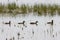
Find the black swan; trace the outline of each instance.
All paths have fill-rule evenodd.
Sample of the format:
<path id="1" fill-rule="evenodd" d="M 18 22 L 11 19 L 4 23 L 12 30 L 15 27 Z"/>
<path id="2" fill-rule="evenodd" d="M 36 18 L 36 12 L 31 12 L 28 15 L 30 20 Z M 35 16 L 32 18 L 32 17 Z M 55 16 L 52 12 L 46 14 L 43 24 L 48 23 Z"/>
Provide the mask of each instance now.
<path id="1" fill-rule="evenodd" d="M 19 24 L 23 24 L 24 26 L 25 22 L 25 21 L 17 23 Z"/>
<path id="2" fill-rule="evenodd" d="M 9 24 L 10 27 L 11 25 L 11 21 L 7 22 L 3 24 Z"/>
<path id="3" fill-rule="evenodd" d="M 38 21 L 34 21 L 36 22 L 30 22 L 30 24 L 36 24 L 37 26 Z"/>
<path id="4" fill-rule="evenodd" d="M 53 25 L 53 19 L 51 22 L 47 22 L 47 24 L 49 24 Z"/>

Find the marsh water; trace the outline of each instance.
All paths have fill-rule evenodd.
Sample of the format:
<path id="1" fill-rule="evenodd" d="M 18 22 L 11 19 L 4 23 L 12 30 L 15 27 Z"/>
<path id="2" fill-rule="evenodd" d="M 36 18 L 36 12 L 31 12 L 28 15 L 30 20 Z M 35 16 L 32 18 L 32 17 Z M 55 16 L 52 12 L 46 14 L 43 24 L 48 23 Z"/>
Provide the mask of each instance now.
<path id="1" fill-rule="evenodd" d="M 8 15 L 9 16 L 5 15 L 0 15 L 0 40 L 59 40 L 60 38 L 60 16 L 57 15 L 53 16 L 48 16 L 50 15 L 44 16 L 43 15 L 41 16 L 36 15 L 38 14 L 34 15 L 33 13 L 29 13 L 31 14 L 23 15 L 19 14 L 21 15 L 17 15 L 13 17 Z M 38 25 L 34 25 L 36 24 L 33 25 L 29 23 L 31 22 L 36 22 L 34 21 L 38 21 Z M 25 26 L 22 25 L 24 24 L 18 24 L 19 22 L 23 22 L 21 21 L 25 21 Z M 8 22 L 11 21 L 11 26 L 7 25 L 9 24 L 5 24 L 3 23 Z M 52 19 L 53 21 L 53 25 L 49 24 L 46 23 L 51 21 Z M 19 32 L 19 36 L 18 34 Z"/>

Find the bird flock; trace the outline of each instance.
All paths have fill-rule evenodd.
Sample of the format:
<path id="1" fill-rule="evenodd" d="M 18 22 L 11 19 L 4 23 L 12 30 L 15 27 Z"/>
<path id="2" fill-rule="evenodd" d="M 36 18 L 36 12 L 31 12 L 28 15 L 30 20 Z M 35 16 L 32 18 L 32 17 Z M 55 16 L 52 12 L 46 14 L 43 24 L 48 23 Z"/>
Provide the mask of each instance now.
<path id="1" fill-rule="evenodd" d="M 36 22 L 30 22 L 31 25 L 36 25 L 37 26 L 38 25 L 38 21 L 34 21 Z M 7 22 L 4 22 L 4 24 L 11 26 L 11 21 Z M 25 21 L 21 21 L 23 22 L 19 22 L 16 24 L 23 24 L 21 25 L 25 26 Z M 47 24 L 49 24 L 53 25 L 53 20 L 50 21 L 52 22 L 47 22 Z"/>

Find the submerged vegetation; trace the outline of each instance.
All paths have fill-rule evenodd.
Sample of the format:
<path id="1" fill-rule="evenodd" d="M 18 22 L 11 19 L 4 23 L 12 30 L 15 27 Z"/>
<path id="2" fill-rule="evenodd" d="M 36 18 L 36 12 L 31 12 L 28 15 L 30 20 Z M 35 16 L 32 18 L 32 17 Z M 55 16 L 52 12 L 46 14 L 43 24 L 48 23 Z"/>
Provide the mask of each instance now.
<path id="1" fill-rule="evenodd" d="M 5 15 L 5 13 L 9 14 L 10 13 L 14 15 L 21 14 L 26 14 L 31 12 L 36 13 L 40 16 L 43 15 L 47 16 L 45 15 L 52 15 L 50 16 L 56 15 L 56 11 L 59 16 L 60 14 L 60 5 L 52 4 L 54 5 L 47 4 L 49 5 L 41 4 L 36 4 L 32 6 L 31 4 L 31 6 L 23 4 L 19 6 L 17 5 L 15 4 L 17 3 L 7 3 L 9 4 L 5 5 L 0 4 L 0 13 L 4 13 Z"/>

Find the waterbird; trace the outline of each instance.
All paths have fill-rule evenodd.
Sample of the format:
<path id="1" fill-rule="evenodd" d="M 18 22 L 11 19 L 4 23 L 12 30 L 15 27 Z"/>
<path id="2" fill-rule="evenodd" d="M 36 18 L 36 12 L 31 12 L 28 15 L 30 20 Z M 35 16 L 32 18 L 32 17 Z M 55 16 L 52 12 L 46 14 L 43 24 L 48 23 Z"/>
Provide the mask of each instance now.
<path id="1" fill-rule="evenodd" d="M 36 22 L 30 22 L 30 24 L 36 24 L 37 26 L 38 21 L 34 21 Z"/>
<path id="2" fill-rule="evenodd" d="M 53 19 L 51 22 L 47 22 L 47 24 L 49 24 L 53 25 Z"/>
<path id="3" fill-rule="evenodd" d="M 21 24 L 25 25 L 25 21 L 21 22 L 20 22 L 17 24 Z"/>
<path id="4" fill-rule="evenodd" d="M 11 25 L 11 21 L 7 22 L 3 24 L 9 24 L 10 27 Z"/>
<path id="5" fill-rule="evenodd" d="M 7 22 L 3 24 L 9 24 L 10 27 L 11 25 L 11 21 Z"/>

